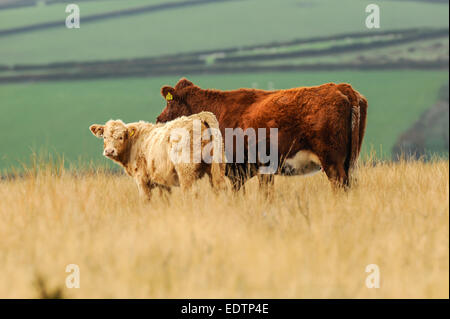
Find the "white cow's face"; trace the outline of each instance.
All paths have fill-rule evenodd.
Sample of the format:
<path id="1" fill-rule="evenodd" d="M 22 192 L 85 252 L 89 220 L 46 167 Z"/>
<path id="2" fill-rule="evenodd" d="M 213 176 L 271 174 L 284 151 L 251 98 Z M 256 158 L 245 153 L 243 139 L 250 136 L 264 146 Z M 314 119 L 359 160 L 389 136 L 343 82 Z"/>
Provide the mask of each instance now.
<path id="1" fill-rule="evenodd" d="M 122 121 L 118 120 L 116 121 L 110 120 L 104 125 L 99 125 L 95 124 L 90 126 L 90 130 L 95 136 L 99 138 L 103 138 L 104 142 L 104 146 L 103 155 L 111 159 L 115 160 L 119 160 L 129 148 L 129 144 L 131 138 L 135 132 L 135 128 L 128 128 Z"/>

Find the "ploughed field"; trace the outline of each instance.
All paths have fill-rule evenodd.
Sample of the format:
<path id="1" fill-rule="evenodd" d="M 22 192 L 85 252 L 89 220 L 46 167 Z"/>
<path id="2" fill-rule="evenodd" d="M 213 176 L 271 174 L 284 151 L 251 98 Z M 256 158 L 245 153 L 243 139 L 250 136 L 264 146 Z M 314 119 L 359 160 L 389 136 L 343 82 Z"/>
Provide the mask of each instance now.
<path id="1" fill-rule="evenodd" d="M 28 169 L 19 177 L 0 180 L 0 297 L 51 297 L 80 298 L 84 297 L 215 298 L 305 298 L 309 297 L 354 298 L 449 298 L 449 161 L 437 159 L 431 162 L 375 162 L 367 159 L 357 172 L 359 183 L 348 192 L 333 192 L 325 175 L 321 173 L 307 177 L 277 177 L 272 201 L 266 200 L 258 190 L 258 182 L 250 179 L 245 191 L 234 195 L 229 191 L 215 196 L 206 180 L 199 181 L 191 193 L 183 194 L 178 188 L 166 199 L 155 196 L 150 203 L 141 201 L 131 178 L 102 169 L 64 169 L 59 166 L 42 163 Z M 66 267 L 74 263 L 80 268 L 80 288 L 66 289 Z M 380 274 L 380 288 L 366 288 L 366 265 L 377 264 Z"/>

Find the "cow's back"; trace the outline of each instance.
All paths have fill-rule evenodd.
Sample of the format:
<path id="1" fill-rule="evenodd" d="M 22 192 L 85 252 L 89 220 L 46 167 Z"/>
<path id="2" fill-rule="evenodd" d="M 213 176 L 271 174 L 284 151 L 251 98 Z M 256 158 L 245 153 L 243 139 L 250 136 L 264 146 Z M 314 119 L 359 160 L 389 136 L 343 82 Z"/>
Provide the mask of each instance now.
<path id="1" fill-rule="evenodd" d="M 320 86 L 289 89 L 260 93 L 258 98 L 255 98 L 253 103 L 244 106 L 241 113 L 234 113 L 228 116 L 233 117 L 234 122 L 220 123 L 222 134 L 226 127 L 247 129 L 252 128 L 256 130 L 260 128 L 278 128 L 279 153 L 286 156 L 289 151 L 294 152 L 304 148 L 310 148 L 315 135 L 320 134 L 325 130 L 348 130 L 348 120 L 342 121 L 342 118 L 349 119 L 351 110 L 348 97 L 339 90 L 339 86 L 333 83 L 329 83 Z"/>
<path id="2" fill-rule="evenodd" d="M 146 169 L 150 177 L 155 183 L 162 184 L 177 184 L 176 176 L 173 163 L 171 160 L 169 150 L 169 144 L 170 132 L 166 126 L 163 125 L 159 125 L 146 135 L 143 145 L 143 151 L 145 159 Z"/>
<path id="3" fill-rule="evenodd" d="M 182 152 L 173 152 L 176 146 L 186 147 L 184 148 L 189 151 L 189 162 L 194 162 L 194 153 L 201 158 L 201 151 L 206 144 L 209 143 L 209 140 L 202 139 L 199 149 L 194 148 L 194 128 L 199 129 L 200 137 L 206 129 L 210 128 L 215 129 L 219 129 L 219 124 L 213 113 L 207 112 L 202 112 L 189 116 L 182 116 L 169 122 L 163 124 L 159 124 L 151 131 L 146 139 L 147 149 L 147 156 L 156 162 L 162 163 L 161 169 L 165 171 L 173 170 L 174 166 L 172 155 L 176 153 L 182 157 Z M 182 139 L 182 134 L 188 134 L 188 139 Z M 220 149 L 223 150 L 223 144 L 220 139 L 221 145 Z M 181 145 L 184 140 L 185 144 Z M 184 158 L 180 160 L 188 160 Z"/>

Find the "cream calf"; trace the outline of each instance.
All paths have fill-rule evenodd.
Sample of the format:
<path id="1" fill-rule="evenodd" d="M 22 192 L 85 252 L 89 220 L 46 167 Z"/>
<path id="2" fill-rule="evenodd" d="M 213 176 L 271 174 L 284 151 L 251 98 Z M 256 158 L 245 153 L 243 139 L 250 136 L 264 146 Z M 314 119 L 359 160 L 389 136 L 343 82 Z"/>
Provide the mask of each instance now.
<path id="1" fill-rule="evenodd" d="M 95 124 L 90 126 L 90 130 L 95 136 L 104 140 L 104 149 L 103 154 L 123 167 L 127 174 L 135 179 L 141 196 L 151 199 L 151 190 L 156 187 L 170 191 L 171 186 L 179 186 L 184 190 L 189 189 L 194 182 L 207 174 L 213 188 L 217 189 L 225 187 L 224 175 L 225 171 L 225 160 L 223 143 L 216 117 L 211 112 L 202 112 L 188 117 L 181 117 L 164 124 L 154 124 L 141 122 L 126 124 L 119 120 L 110 120 L 104 125 Z"/>

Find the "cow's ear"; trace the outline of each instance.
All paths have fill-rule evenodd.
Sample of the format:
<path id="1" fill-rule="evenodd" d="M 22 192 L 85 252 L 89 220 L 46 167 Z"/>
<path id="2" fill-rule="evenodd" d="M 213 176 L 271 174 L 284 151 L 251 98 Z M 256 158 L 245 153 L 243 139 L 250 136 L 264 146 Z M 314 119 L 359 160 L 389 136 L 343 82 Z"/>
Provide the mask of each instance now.
<path id="1" fill-rule="evenodd" d="M 170 101 L 174 99 L 175 97 L 175 89 L 173 87 L 167 86 L 165 86 L 161 88 L 161 94 L 165 99 L 166 101 Z"/>
<path id="2" fill-rule="evenodd" d="M 178 82 L 175 87 L 176 90 L 182 89 L 190 86 L 194 86 L 194 84 L 190 81 L 185 78 L 181 78 Z"/>
<path id="3" fill-rule="evenodd" d="M 93 124 L 95 125 L 91 125 L 89 128 L 93 135 L 94 135 L 99 138 L 101 138 L 103 137 L 104 129 L 104 125 Z"/>
<path id="4" fill-rule="evenodd" d="M 136 135 L 137 127 L 134 125 L 128 125 L 127 128 L 128 133 L 128 137 L 131 138 Z"/>

